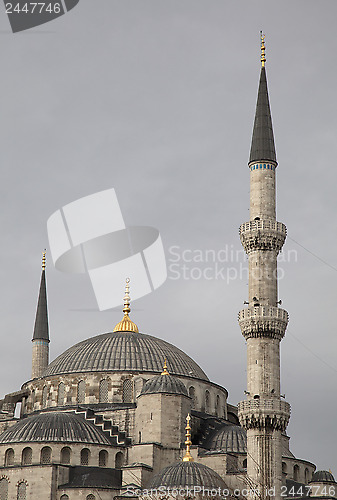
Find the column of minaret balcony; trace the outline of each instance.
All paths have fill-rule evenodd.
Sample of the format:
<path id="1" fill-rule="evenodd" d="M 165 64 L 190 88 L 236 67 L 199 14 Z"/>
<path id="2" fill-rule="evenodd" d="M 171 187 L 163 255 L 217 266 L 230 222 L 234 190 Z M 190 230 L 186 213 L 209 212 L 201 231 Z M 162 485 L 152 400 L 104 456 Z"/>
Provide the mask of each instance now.
<path id="1" fill-rule="evenodd" d="M 281 434 L 285 431 L 290 415 L 290 405 L 280 398 L 280 342 L 285 334 L 288 321 L 288 313 L 279 307 L 277 287 L 277 257 L 286 239 L 286 226 L 276 220 L 275 172 L 277 165 L 265 70 L 265 55 L 264 36 L 261 36 L 261 72 L 249 164 L 250 174 L 250 221 L 241 225 L 240 230 L 241 242 L 248 256 L 249 268 L 249 293 L 248 308 L 241 310 L 239 314 L 239 324 L 243 335 L 247 342 L 247 401 L 239 402 L 239 417 L 241 425 L 247 430 L 247 473 L 254 486 L 258 489 L 260 498 L 280 498 L 282 475 L 282 441 Z"/>

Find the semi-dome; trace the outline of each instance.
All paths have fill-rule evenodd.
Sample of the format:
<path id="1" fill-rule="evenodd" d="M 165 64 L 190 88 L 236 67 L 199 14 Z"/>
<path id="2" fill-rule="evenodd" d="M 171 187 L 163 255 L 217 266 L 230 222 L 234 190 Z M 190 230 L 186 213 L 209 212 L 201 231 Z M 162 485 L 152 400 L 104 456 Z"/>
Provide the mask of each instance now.
<path id="1" fill-rule="evenodd" d="M 206 445 L 209 450 L 214 452 L 215 451 L 229 452 L 240 453 L 247 453 L 247 438 L 246 431 L 241 427 L 237 425 L 224 425 L 219 429 L 213 432 L 209 437 Z"/>
<path id="2" fill-rule="evenodd" d="M 312 476 L 312 478 L 310 482 L 335 482 L 335 481 L 334 477 L 330 471 L 320 470 L 322 471 L 316 471 Z"/>
<path id="3" fill-rule="evenodd" d="M 227 487 L 223 480 L 215 471 L 203 464 L 190 461 L 179 462 L 165 468 L 153 477 L 151 481 L 147 486 L 147 489 L 155 489 L 161 486 L 166 487 L 186 487 L 203 486 L 210 489 L 226 489 Z"/>
<path id="4" fill-rule="evenodd" d="M 145 383 L 140 394 L 140 395 L 149 394 L 164 393 L 181 395 L 188 396 L 187 390 L 185 385 L 182 381 L 166 372 L 163 373 L 152 378 Z"/>
<path id="5" fill-rule="evenodd" d="M 80 416 L 73 413 L 63 412 L 48 412 L 26 417 L 19 421 L 0 434 L 0 444 L 4 444 L 30 442 L 56 442 L 75 443 L 98 444 L 106 446 L 112 444 L 104 433 L 93 424 L 85 420 Z"/>
<path id="6" fill-rule="evenodd" d="M 113 332 L 96 336 L 81 342 L 71 347 L 49 364 L 42 376 L 46 376 L 69 373 L 86 372 L 117 371 L 162 373 L 163 361 L 167 359 L 171 375 L 190 377 L 205 380 L 209 380 L 204 372 L 193 359 L 172 344 L 152 336 L 135 332 Z"/>

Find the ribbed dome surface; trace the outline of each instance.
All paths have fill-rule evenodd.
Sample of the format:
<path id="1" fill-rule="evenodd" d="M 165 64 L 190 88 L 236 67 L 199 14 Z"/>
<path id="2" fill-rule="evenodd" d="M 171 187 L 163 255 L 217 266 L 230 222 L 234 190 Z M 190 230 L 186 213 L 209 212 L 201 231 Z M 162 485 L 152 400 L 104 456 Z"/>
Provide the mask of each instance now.
<path id="1" fill-rule="evenodd" d="M 158 488 L 159 486 L 172 487 L 184 487 L 203 486 L 206 488 L 219 488 L 224 489 L 228 487 L 220 476 L 214 471 L 208 467 L 206 465 L 194 462 L 179 462 L 165 468 L 153 477 L 147 488 Z"/>
<path id="2" fill-rule="evenodd" d="M 147 372 L 161 373 L 166 358 L 172 375 L 185 376 L 206 380 L 209 378 L 195 362 L 181 350 L 169 343 L 155 337 L 139 333 L 125 332 L 115 332 L 100 335 L 81 342 L 68 349 L 51 363 L 44 372 L 44 376 L 67 373 L 82 372 L 114 371 Z"/>
<path id="3" fill-rule="evenodd" d="M 183 395 L 188 396 L 186 387 L 183 382 L 178 379 L 179 378 L 174 377 L 169 374 L 165 374 L 156 376 L 146 382 L 142 388 L 141 395 L 146 394 L 164 393 L 175 394 Z"/>
<path id="4" fill-rule="evenodd" d="M 85 420 L 78 415 L 64 412 L 49 412 L 27 417 L 21 420 L 0 434 L 0 443 L 42 442 L 55 442 L 78 443 L 112 445 L 107 437 L 93 424 Z"/>
<path id="5" fill-rule="evenodd" d="M 334 476 L 333 476 L 331 472 L 323 470 L 324 471 L 317 471 L 314 473 L 310 482 L 335 482 Z"/>
<path id="6" fill-rule="evenodd" d="M 219 429 L 209 436 L 207 443 L 207 448 L 211 451 L 219 451 L 241 453 L 247 453 L 247 438 L 246 431 L 242 427 L 235 425 L 225 425 Z"/>

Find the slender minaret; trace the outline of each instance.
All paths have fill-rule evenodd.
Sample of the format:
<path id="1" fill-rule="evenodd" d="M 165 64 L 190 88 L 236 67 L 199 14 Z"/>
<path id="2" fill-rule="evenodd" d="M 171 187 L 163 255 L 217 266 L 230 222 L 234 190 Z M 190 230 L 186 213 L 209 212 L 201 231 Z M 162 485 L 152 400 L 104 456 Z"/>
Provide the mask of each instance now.
<path id="1" fill-rule="evenodd" d="M 42 270 L 39 295 L 33 336 L 32 343 L 33 341 L 32 354 L 32 378 L 37 378 L 41 376 L 43 372 L 47 367 L 49 362 L 49 337 L 48 314 L 47 305 L 46 282 L 45 272 L 46 264 L 46 253 L 44 250 L 42 260 Z"/>
<path id="2" fill-rule="evenodd" d="M 286 226 L 276 220 L 275 172 L 277 165 L 266 78 L 264 36 L 261 31 L 261 71 L 249 163 L 250 177 L 250 221 L 241 225 L 240 230 L 241 242 L 248 256 L 249 268 L 249 298 L 248 307 L 239 312 L 239 324 L 243 335 L 247 343 L 247 400 L 239 403 L 239 416 L 240 422 L 247 432 L 247 472 L 249 484 L 258 490 L 257 496 L 263 499 L 280 499 L 282 475 L 282 434 L 286 429 L 290 415 L 290 405 L 280 398 L 280 342 L 285 334 L 288 321 L 288 313 L 279 307 L 277 284 L 277 257 L 286 239 Z M 275 493 L 270 489 L 275 487 Z"/>

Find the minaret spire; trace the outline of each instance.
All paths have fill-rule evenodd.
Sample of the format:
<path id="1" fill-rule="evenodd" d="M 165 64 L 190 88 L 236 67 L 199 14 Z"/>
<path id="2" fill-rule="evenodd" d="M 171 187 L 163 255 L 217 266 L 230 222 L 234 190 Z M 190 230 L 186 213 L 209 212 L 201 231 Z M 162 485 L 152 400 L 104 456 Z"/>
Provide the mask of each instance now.
<path id="1" fill-rule="evenodd" d="M 247 400 L 240 402 L 238 407 L 240 423 L 247 430 L 247 474 L 255 487 L 259 490 L 261 499 L 280 500 L 282 479 L 282 432 L 285 432 L 290 416 L 290 405 L 280 398 L 280 342 L 284 336 L 288 321 L 288 313 L 279 307 L 277 275 L 277 257 L 286 239 L 286 225 L 276 221 L 276 207 L 275 170 L 277 166 L 266 78 L 264 36 L 261 32 L 261 71 L 249 164 L 250 174 L 250 220 L 240 226 L 240 236 L 241 242 L 248 256 L 249 272 L 249 298 L 248 307 L 239 312 L 239 324 L 243 335 L 247 343 Z"/>
<path id="2" fill-rule="evenodd" d="M 46 251 L 44 251 L 42 255 L 42 269 L 39 294 L 32 343 L 33 341 L 32 370 L 32 378 L 36 378 L 41 376 L 43 371 L 47 368 L 49 360 L 49 330 L 48 313 L 47 302 L 46 279 L 45 273 L 46 265 Z"/>
<path id="3" fill-rule="evenodd" d="M 261 33 L 261 69 L 255 118 L 253 130 L 249 163 L 256 161 L 272 161 L 277 167 L 276 155 L 271 115 L 269 101 L 265 65 L 266 60 L 265 53 L 265 43 L 264 45 L 265 35 Z"/>

